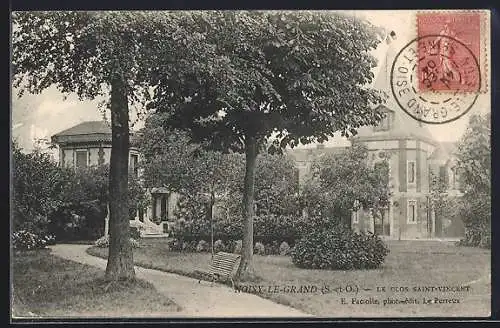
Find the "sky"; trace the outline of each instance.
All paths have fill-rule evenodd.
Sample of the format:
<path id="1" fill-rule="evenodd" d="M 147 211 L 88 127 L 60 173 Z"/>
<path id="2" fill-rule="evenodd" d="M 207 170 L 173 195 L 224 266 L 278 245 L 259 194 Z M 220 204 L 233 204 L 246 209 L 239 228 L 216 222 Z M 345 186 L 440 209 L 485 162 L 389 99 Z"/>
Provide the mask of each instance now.
<path id="1" fill-rule="evenodd" d="M 71 94 L 64 101 L 64 96 L 54 88 L 50 88 L 38 95 L 27 94 L 20 98 L 16 97 L 16 89 L 12 94 L 12 134 L 22 148 L 29 150 L 33 147 L 33 138 L 47 138 L 59 132 L 84 121 L 103 119 L 103 112 L 97 106 L 100 101 L 80 101 L 76 96 Z M 383 27 L 389 31 L 393 30 L 397 33 L 394 47 L 401 47 L 416 37 L 416 23 L 412 11 L 400 11 L 363 11 L 349 12 L 354 15 L 366 18 L 375 25 Z M 457 141 L 465 130 L 470 114 L 480 111 L 489 113 L 491 105 L 489 92 L 479 96 L 475 105 L 468 114 L 453 122 L 440 125 L 427 125 L 431 133 L 437 141 Z M 380 63 L 384 58 L 387 45 L 382 42 L 373 53 Z M 326 142 L 326 146 L 341 145 L 347 143 L 339 135 Z M 141 121 L 135 125 L 136 129 L 141 126 Z M 378 74 L 378 68 L 374 68 L 374 74 Z"/>

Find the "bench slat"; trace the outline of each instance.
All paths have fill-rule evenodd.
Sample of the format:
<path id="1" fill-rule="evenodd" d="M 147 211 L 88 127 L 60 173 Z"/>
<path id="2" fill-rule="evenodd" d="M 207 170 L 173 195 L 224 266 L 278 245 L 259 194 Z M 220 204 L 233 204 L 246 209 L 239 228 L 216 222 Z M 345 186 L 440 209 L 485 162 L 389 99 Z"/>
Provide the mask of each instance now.
<path id="1" fill-rule="evenodd" d="M 212 262 L 207 273 L 211 275 L 215 275 L 225 277 L 231 277 L 233 274 L 235 268 L 238 261 L 242 256 L 238 254 L 227 253 L 223 252 L 219 252 L 215 254 Z"/>

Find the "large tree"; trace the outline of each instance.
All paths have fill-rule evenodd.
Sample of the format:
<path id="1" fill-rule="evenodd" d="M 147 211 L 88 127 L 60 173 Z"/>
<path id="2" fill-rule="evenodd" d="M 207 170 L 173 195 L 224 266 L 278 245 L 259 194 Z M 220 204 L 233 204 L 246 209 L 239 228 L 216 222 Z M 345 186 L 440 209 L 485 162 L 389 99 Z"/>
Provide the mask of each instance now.
<path id="1" fill-rule="evenodd" d="M 210 210 L 217 198 L 223 201 L 222 205 L 230 212 L 232 217 L 240 217 L 240 213 L 233 210 L 235 203 L 241 203 L 243 181 L 244 157 L 238 153 L 229 153 L 225 154 L 218 151 L 207 150 L 203 145 L 194 143 L 185 131 L 164 127 L 165 115 L 161 113 L 156 113 L 148 116 L 144 127 L 140 132 L 140 149 L 143 156 L 142 165 L 144 172 L 143 177 L 147 185 L 151 187 L 162 186 L 191 199 L 195 202 L 204 199 Z M 289 156 L 264 154 L 256 162 L 257 174 L 255 179 L 256 207 L 259 214 L 275 214 L 296 213 L 295 195 L 298 191 L 298 183 L 296 173 L 295 163 Z"/>
<path id="2" fill-rule="evenodd" d="M 380 217 L 383 225 L 385 211 L 388 206 L 390 195 L 388 163 L 386 158 L 380 158 L 374 163 L 370 162 L 368 149 L 362 144 L 355 144 L 349 148 L 336 153 L 325 154 L 314 161 L 312 165 L 312 175 L 303 188 L 302 194 L 303 204 L 310 214 L 328 222 L 332 224 L 340 223 L 350 227 L 352 211 L 361 208 L 373 210 L 374 217 Z"/>
<path id="3" fill-rule="evenodd" d="M 323 142 L 340 130 L 343 135 L 354 134 L 358 127 L 377 123 L 383 115 L 372 106 L 381 100 L 379 94 L 368 86 L 374 77 L 371 69 L 376 63 L 370 52 L 379 42 L 376 29 L 367 22 L 340 13 L 300 11 L 290 12 L 261 12 L 224 11 L 207 13 L 201 12 L 193 14 L 193 19 L 198 22 L 209 48 L 202 56 L 198 55 L 189 68 L 183 71 L 181 77 L 159 70 L 155 101 L 150 105 L 158 110 L 172 112 L 167 121 L 169 125 L 190 131 L 194 140 L 207 142 L 212 148 L 243 153 L 246 161 L 242 210 L 245 218 L 242 257 L 238 275 L 252 270 L 254 199 L 254 181 L 257 154 L 266 147 L 270 152 L 280 151 L 288 146 L 294 147 L 300 143 Z"/>
<path id="4" fill-rule="evenodd" d="M 471 116 L 467 129 L 459 142 L 457 152 L 457 170 L 459 173 L 460 186 L 464 193 L 460 200 L 460 212 L 464 220 L 466 231 L 466 236 L 462 242 L 466 245 L 489 247 L 491 242 L 491 140 L 491 117 L 489 113 L 487 114 L 476 114 Z"/>
<path id="5" fill-rule="evenodd" d="M 39 151 L 35 151 L 30 153 L 24 153 L 18 145 L 17 142 L 13 142 L 12 153 L 12 185 L 13 197 L 12 226 L 14 231 L 25 229 L 40 235 L 46 234 L 50 216 L 61 204 L 61 193 L 69 176 L 64 170 L 61 170 L 48 154 Z"/>
<path id="6" fill-rule="evenodd" d="M 194 143 L 186 132 L 163 126 L 164 114 L 156 113 L 146 119 L 145 127 L 140 132 L 140 148 L 143 158 L 144 180 L 149 187 L 161 186 L 166 187 L 172 191 L 183 194 L 188 197 L 204 197 L 212 204 L 216 197 L 224 197 L 227 193 L 238 192 L 240 181 L 242 161 L 240 154 L 225 154 L 221 152 L 208 150 L 201 144 Z"/>
<path id="7" fill-rule="evenodd" d="M 129 226 L 127 202 L 129 136 L 129 109 L 131 104 L 144 105 L 150 98 L 151 79 L 158 70 L 158 57 L 162 58 L 162 73 L 184 70 L 179 66 L 186 63 L 173 57 L 187 57 L 189 52 L 203 53 L 199 48 L 202 37 L 195 29 L 187 13 L 170 14 L 162 12 L 62 12 L 17 12 L 13 14 L 13 53 L 12 57 L 14 86 L 23 92 L 39 93 L 54 84 L 62 93 L 75 93 L 82 99 L 104 98 L 111 112 L 112 146 L 109 183 L 110 203 L 110 247 L 106 277 L 112 280 L 135 278 L 131 246 L 129 242 Z"/>

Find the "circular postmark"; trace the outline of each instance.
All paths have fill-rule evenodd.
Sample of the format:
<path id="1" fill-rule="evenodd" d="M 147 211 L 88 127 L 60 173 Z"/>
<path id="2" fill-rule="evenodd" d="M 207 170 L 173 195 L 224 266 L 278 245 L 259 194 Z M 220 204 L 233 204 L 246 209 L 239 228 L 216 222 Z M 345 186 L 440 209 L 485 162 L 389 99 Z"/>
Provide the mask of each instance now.
<path id="1" fill-rule="evenodd" d="M 410 116 L 416 120 L 431 124 L 442 124 L 456 120 L 468 112 L 476 101 L 479 94 L 481 83 L 481 78 L 478 60 L 471 50 L 461 41 L 445 35 L 427 35 L 416 38 L 404 46 L 396 56 L 393 62 L 390 75 L 390 83 L 393 96 L 400 107 Z"/>

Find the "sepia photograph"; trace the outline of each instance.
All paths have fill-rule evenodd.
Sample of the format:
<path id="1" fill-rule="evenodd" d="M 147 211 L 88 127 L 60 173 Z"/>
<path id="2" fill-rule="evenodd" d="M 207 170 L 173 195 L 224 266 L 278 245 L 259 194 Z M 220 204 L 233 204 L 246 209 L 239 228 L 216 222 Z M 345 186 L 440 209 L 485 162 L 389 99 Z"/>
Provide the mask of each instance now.
<path id="1" fill-rule="evenodd" d="M 134 10 L 136 11 L 11 11 L 11 110 L 10 321 L 60 319 L 245 319 L 268 318 L 283 319 L 491 317 L 491 40 L 490 10 Z"/>

